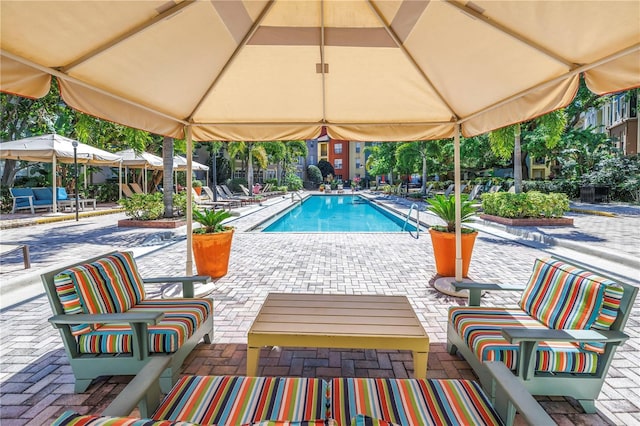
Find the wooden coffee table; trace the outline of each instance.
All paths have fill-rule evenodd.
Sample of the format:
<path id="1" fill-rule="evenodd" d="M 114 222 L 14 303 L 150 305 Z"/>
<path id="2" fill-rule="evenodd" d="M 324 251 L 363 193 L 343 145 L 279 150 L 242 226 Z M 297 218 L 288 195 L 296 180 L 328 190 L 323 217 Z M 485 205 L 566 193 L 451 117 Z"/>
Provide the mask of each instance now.
<path id="1" fill-rule="evenodd" d="M 247 376 L 257 376 L 260 351 L 263 346 L 386 349 L 409 350 L 413 351 L 414 378 L 426 378 L 427 363 L 429 348 L 429 338 L 408 300 L 405 296 L 366 295 L 333 295 L 282 293 L 270 293 L 267 297 L 248 333 Z"/>

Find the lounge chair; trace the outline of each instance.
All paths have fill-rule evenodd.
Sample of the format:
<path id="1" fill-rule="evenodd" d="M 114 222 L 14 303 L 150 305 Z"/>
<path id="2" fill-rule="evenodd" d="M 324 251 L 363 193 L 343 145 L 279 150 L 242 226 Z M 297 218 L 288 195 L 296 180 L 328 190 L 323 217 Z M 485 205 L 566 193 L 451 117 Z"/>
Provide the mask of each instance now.
<path id="1" fill-rule="evenodd" d="M 144 194 L 145 193 L 141 187 L 138 183 L 132 182 L 134 183 L 129 183 L 130 188 L 132 189 L 134 193 L 140 194 Z"/>
<path id="2" fill-rule="evenodd" d="M 197 194 L 195 190 L 192 187 L 192 198 L 196 205 L 204 207 L 212 207 L 214 210 L 217 206 L 223 209 L 228 208 L 226 209 L 230 210 L 234 204 L 230 201 L 221 200 L 213 201 L 213 199 L 208 197 L 203 197 Z"/>
<path id="3" fill-rule="evenodd" d="M 130 187 L 126 184 L 122 184 L 120 187 L 122 195 L 123 193 L 125 197 L 129 198 L 133 196 L 134 194 Z"/>
<path id="4" fill-rule="evenodd" d="M 223 199 L 221 200 L 237 203 L 241 206 L 243 206 L 251 200 L 251 197 L 242 196 L 238 195 L 234 195 L 225 185 L 218 185 L 216 188 L 218 198 Z"/>
<path id="5" fill-rule="evenodd" d="M 158 357 L 169 358 L 169 365 L 161 372 L 161 386 L 167 392 L 177 379 L 183 361 L 201 339 L 210 344 L 213 331 L 213 303 L 211 299 L 194 298 L 194 283 L 208 283 L 212 280 L 209 276 L 141 278 L 133 256 L 130 252 L 113 252 L 102 256 L 52 270 L 41 276 L 54 315 L 48 321 L 60 332 L 75 379 L 75 392 L 84 392 L 95 378 L 102 376 L 137 374 L 150 360 Z M 185 298 L 167 299 L 147 299 L 144 287 L 145 283 L 182 283 Z"/>
<path id="6" fill-rule="evenodd" d="M 459 351 L 471 366 L 485 388 L 492 384 L 485 363 L 493 360 L 503 361 L 517 376 L 532 395 L 571 396 L 577 400 L 587 414 L 596 412 L 594 400 L 598 397 L 617 347 L 630 338 L 623 332 L 639 288 L 596 274 L 583 266 L 554 258 L 537 259 L 526 287 L 486 283 L 452 283 L 456 291 L 469 290 L 469 307 L 457 306 L 449 308 L 449 320 L 447 330 L 447 350 L 452 354 Z M 523 292 L 518 307 L 480 307 L 481 291 L 515 290 Z"/>
<path id="7" fill-rule="evenodd" d="M 471 201 L 475 200 L 481 192 L 483 185 L 474 185 L 469 194 L 468 200 Z"/>

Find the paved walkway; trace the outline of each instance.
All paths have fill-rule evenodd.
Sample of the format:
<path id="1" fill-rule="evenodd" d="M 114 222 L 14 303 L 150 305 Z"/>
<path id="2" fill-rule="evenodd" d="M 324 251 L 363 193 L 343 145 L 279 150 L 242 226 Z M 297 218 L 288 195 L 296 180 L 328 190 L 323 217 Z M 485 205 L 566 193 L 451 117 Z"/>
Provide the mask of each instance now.
<path id="1" fill-rule="evenodd" d="M 435 270 L 430 239 L 423 235 L 417 240 L 405 234 L 272 234 L 247 232 L 259 222 L 292 202 L 288 197 L 268 200 L 265 205 L 245 208 L 241 217 L 233 220 L 236 227 L 228 275 L 218 280 L 213 295 L 216 315 L 213 345 L 200 344 L 186 361 L 183 374 L 245 374 L 246 333 L 266 295 L 271 291 L 292 292 L 407 295 L 430 336 L 432 354 L 429 358 L 428 377 L 473 378 L 473 373 L 465 361 L 445 352 L 447 307 L 466 301 L 439 294 L 432 286 Z M 32 247 L 32 271 L 26 273 L 19 257 L 2 259 L 0 309 L 0 422 L 4 425 L 45 425 L 65 410 L 99 413 L 122 389 L 130 377 L 108 377 L 94 382 L 86 393 L 73 394 L 73 377 L 58 335 L 46 320 L 51 312 L 36 276 L 43 270 L 76 261 L 114 249 L 133 249 L 143 276 L 183 275 L 186 249 L 183 230 L 173 231 L 121 228 L 116 225 L 122 214 L 0 230 L 2 244 L 27 243 Z M 525 283 L 536 257 L 558 253 L 633 281 L 639 281 L 638 268 L 588 253 L 586 248 L 616 252 L 626 257 L 637 256 L 637 240 L 640 221 L 640 209 L 632 208 L 615 217 L 576 215 L 574 228 L 540 230 L 557 241 L 581 242 L 582 251 L 559 244 L 552 246 L 537 240 L 525 240 L 502 229 L 481 223 L 469 276 L 479 281 L 495 281 L 505 283 Z M 597 405 L 598 414 L 583 414 L 575 402 L 564 398 L 539 398 L 542 405 L 560 424 L 640 424 L 640 300 L 636 302 L 626 329 L 632 338 L 618 350 Z M 295 348 L 266 348 L 262 353 L 259 374 L 268 375 L 406 377 L 412 374 L 411 353 L 402 351 L 336 350 Z M 485 305 L 514 305 L 518 294 L 490 293 L 482 300 Z M 400 211 L 408 210 L 407 202 L 388 199 L 382 201 Z M 162 287 L 148 288 L 150 294 L 159 294 Z M 436 219 L 425 215 L 420 219 L 429 222 Z"/>

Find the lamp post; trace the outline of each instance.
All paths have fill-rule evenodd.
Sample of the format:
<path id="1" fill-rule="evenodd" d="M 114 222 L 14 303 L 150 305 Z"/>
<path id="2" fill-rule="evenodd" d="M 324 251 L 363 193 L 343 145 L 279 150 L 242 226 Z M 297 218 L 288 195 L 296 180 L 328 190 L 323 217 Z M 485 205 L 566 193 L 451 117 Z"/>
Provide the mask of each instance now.
<path id="1" fill-rule="evenodd" d="M 217 203 L 217 160 L 219 153 L 219 149 L 217 149 L 214 154 L 213 156 L 212 167 L 213 189 L 212 187 L 213 197 L 213 201 Z"/>
<path id="2" fill-rule="evenodd" d="M 73 140 L 72 144 L 74 153 L 74 175 L 75 197 L 75 220 L 78 221 L 79 219 L 79 200 L 78 173 L 77 150 L 78 142 Z"/>

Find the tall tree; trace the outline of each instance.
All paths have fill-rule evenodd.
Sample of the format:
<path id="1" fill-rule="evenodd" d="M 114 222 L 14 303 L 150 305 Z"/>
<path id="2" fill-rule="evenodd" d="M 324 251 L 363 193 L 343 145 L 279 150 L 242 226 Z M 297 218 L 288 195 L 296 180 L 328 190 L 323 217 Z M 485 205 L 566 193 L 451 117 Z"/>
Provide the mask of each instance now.
<path id="1" fill-rule="evenodd" d="M 506 159 L 513 156 L 514 160 L 514 182 L 516 194 L 521 192 L 522 184 L 522 176 L 523 160 L 522 151 L 527 152 L 538 153 L 545 152 L 555 147 L 560 140 L 565 129 L 566 123 L 566 115 L 564 110 L 557 110 L 530 121 L 509 126 L 490 132 L 489 137 L 491 148 L 497 156 Z M 521 135 L 525 141 L 526 146 L 521 147 Z"/>
<path id="2" fill-rule="evenodd" d="M 405 167 L 410 173 L 414 173 L 420 170 L 422 176 L 421 193 L 426 195 L 427 169 L 427 165 L 428 159 L 431 155 L 430 147 L 436 145 L 428 141 L 415 141 L 413 142 L 407 142 L 399 144 L 396 150 L 396 160 L 399 165 L 406 165 Z"/>
<path id="3" fill-rule="evenodd" d="M 164 217 L 169 218 L 173 217 L 173 195 L 174 191 L 173 172 L 174 142 L 173 138 L 165 136 L 163 139 L 163 167 L 164 171 L 163 180 L 163 189 Z"/>

